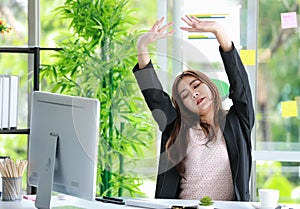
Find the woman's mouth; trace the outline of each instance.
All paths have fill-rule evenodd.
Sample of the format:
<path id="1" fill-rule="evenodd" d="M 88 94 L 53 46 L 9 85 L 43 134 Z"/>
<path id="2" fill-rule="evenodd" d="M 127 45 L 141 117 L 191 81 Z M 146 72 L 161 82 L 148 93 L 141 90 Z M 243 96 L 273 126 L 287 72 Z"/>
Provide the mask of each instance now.
<path id="1" fill-rule="evenodd" d="M 202 98 L 200 98 L 196 100 L 196 104 L 198 105 L 202 102 L 204 102 L 202 101 L 206 98 L 204 97 Z"/>

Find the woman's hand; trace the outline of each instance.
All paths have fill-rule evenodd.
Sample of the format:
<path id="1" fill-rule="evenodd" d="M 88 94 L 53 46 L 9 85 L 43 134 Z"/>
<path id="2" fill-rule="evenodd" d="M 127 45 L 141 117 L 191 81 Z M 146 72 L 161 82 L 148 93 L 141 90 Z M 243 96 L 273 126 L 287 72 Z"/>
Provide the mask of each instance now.
<path id="1" fill-rule="evenodd" d="M 190 32 L 211 32 L 215 34 L 216 35 L 221 29 L 221 27 L 217 22 L 213 21 L 202 21 L 192 15 L 191 17 L 187 15 L 181 18 L 189 27 L 179 27 L 183 30 Z"/>
<path id="2" fill-rule="evenodd" d="M 182 30 L 190 32 L 209 32 L 213 33 L 216 37 L 223 51 L 230 51 L 232 48 L 232 43 L 228 36 L 227 35 L 224 29 L 218 22 L 214 21 L 202 21 L 192 15 L 191 17 L 187 15 L 181 18 L 189 27 L 180 27 Z"/>
<path id="3" fill-rule="evenodd" d="M 161 25 L 164 20 L 164 17 L 161 18 L 161 19 L 156 22 L 148 32 L 141 35 L 138 40 L 137 46 L 140 47 L 147 47 L 147 45 L 159 39 L 167 37 L 173 34 L 175 31 L 173 30 L 169 32 L 165 32 L 175 23 L 171 22 L 167 23 L 166 25 L 162 26 Z"/>
<path id="4" fill-rule="evenodd" d="M 167 32 L 170 27 L 175 23 L 171 22 L 170 22 L 163 26 L 161 26 L 162 23 L 164 19 L 164 17 L 163 17 L 155 23 L 149 31 L 145 33 L 140 36 L 137 42 L 138 55 L 138 59 L 139 67 L 140 69 L 145 67 L 150 61 L 150 57 L 148 51 L 148 45 L 153 42 L 159 39 L 164 38 L 165 38 L 172 35 L 175 31 L 174 30 Z"/>

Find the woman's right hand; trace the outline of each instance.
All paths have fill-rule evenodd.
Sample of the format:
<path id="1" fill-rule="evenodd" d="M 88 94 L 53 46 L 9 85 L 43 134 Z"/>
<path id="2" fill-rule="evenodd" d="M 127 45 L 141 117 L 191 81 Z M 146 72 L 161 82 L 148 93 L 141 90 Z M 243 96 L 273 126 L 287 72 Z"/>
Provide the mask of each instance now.
<path id="1" fill-rule="evenodd" d="M 139 47 L 147 47 L 147 45 L 159 39 L 167 37 L 171 35 L 175 32 L 174 30 L 167 32 L 166 32 L 174 23 L 175 22 L 170 22 L 163 26 L 161 26 L 162 22 L 164 21 L 164 17 L 163 16 L 160 20 L 156 21 L 156 22 L 149 31 L 141 35 L 138 40 L 137 45 Z"/>
<path id="2" fill-rule="evenodd" d="M 148 45 L 153 42 L 159 39 L 164 38 L 165 38 L 172 35 L 175 31 L 174 30 L 167 32 L 166 31 L 175 23 L 171 22 L 170 22 L 161 27 L 161 25 L 164 20 L 163 16 L 160 20 L 156 21 L 156 22 L 149 31 L 141 35 L 138 39 L 137 43 L 138 55 L 138 59 L 139 67 L 140 69 L 145 67 L 150 61 L 150 57 L 148 51 Z"/>

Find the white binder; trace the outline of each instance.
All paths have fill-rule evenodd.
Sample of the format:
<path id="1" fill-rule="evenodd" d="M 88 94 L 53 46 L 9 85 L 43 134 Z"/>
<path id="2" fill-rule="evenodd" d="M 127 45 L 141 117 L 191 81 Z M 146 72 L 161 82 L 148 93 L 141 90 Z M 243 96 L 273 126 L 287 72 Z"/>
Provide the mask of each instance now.
<path id="1" fill-rule="evenodd" d="M 12 75 L 8 77 L 10 78 L 9 100 L 9 129 L 15 129 L 17 128 L 18 110 L 18 95 L 19 81 L 19 77 L 17 76 Z"/>
<path id="2" fill-rule="evenodd" d="M 0 128 L 4 129 L 8 129 L 9 127 L 9 94 L 10 84 L 10 80 L 9 76 L 5 75 L 2 75 L 2 110 L 2 115 L 1 119 L 2 127 Z"/>
<path id="3" fill-rule="evenodd" d="M 3 78 L 1 74 L 0 77 L 0 131 L 2 128 L 2 105 L 3 97 L 2 92 L 3 94 Z"/>

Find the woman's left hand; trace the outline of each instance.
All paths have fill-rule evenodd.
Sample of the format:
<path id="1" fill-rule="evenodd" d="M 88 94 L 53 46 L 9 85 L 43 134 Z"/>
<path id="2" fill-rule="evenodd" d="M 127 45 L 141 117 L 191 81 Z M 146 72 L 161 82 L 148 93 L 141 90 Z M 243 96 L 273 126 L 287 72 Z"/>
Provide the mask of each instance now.
<path id="1" fill-rule="evenodd" d="M 190 32 L 211 32 L 215 34 L 222 29 L 218 22 L 214 21 L 202 21 L 195 17 L 186 15 L 187 16 L 185 16 L 181 18 L 189 27 L 179 27 L 183 30 Z"/>
<path id="2" fill-rule="evenodd" d="M 189 27 L 180 27 L 182 30 L 190 32 L 209 32 L 213 33 L 216 37 L 221 47 L 224 51 L 230 51 L 232 48 L 232 43 L 230 39 L 227 35 L 224 28 L 217 22 L 215 21 L 202 21 L 197 18 L 193 16 L 191 16 L 185 15 L 185 16 L 181 18 Z"/>

